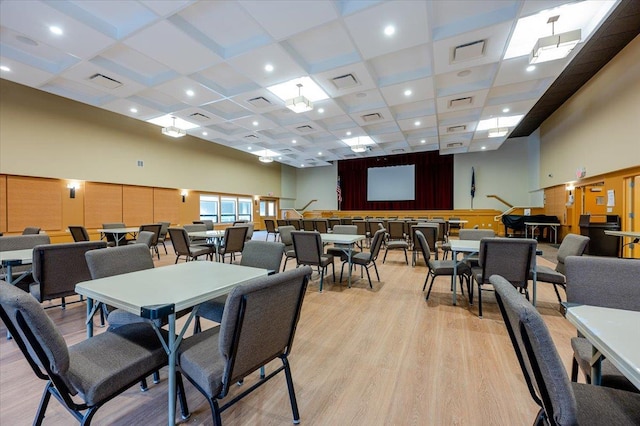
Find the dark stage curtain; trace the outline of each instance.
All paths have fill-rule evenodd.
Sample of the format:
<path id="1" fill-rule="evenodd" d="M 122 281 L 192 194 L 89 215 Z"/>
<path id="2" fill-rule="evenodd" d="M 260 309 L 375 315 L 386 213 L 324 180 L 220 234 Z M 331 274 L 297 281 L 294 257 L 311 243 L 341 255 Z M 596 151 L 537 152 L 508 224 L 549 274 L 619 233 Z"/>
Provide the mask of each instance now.
<path id="1" fill-rule="evenodd" d="M 338 172 L 343 200 L 341 206 L 341 210 L 420 210 L 453 209 L 453 155 L 441 156 L 436 150 L 429 152 L 397 155 L 391 156 L 338 161 Z M 371 202 L 367 201 L 367 169 L 371 167 L 379 167 L 415 164 L 415 201 L 379 201 Z"/>

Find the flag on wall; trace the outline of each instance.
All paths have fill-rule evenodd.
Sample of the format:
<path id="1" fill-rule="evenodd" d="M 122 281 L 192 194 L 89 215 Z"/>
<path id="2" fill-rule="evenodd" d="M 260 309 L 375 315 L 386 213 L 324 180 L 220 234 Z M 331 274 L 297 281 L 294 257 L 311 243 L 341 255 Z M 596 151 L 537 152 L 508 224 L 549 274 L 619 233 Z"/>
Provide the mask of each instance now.
<path id="1" fill-rule="evenodd" d="M 473 209 L 473 202 L 475 194 L 476 187 L 475 184 L 475 171 L 473 167 L 472 168 L 471 187 L 470 191 L 471 199 L 471 209 Z"/>
<path id="2" fill-rule="evenodd" d="M 337 194 L 337 200 L 339 205 L 341 204 L 342 200 L 342 194 L 340 181 L 340 177 L 338 177 L 336 190 Z"/>

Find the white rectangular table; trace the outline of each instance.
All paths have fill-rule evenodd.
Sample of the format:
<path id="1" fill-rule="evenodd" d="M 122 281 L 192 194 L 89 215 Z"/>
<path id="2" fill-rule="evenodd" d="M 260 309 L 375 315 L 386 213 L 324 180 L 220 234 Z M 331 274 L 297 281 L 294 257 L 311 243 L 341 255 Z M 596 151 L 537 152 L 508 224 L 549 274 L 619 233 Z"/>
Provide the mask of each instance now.
<path id="1" fill-rule="evenodd" d="M 631 381 L 634 385 L 640 389 L 640 327 L 640 312 L 585 305 L 568 306 L 566 317 L 592 345 L 594 349 L 592 360 L 592 372 L 591 379 L 593 384 L 597 385 L 601 384 L 601 371 L 600 367 L 602 359 L 606 358 Z"/>
<path id="2" fill-rule="evenodd" d="M 640 242 L 640 232 L 628 231 L 620 231 L 606 230 L 603 232 L 607 235 L 620 237 L 624 238 L 628 238 L 631 240 L 627 243 L 623 243 L 621 247 L 620 246 L 620 251 L 619 256 L 622 257 L 624 256 L 624 246 L 629 245 L 636 244 Z"/>
<path id="3" fill-rule="evenodd" d="M 351 278 L 352 258 L 352 254 L 355 244 L 363 240 L 367 237 L 364 235 L 341 234 L 329 233 L 322 233 L 321 236 L 323 243 L 330 243 L 343 245 L 348 247 L 343 250 L 348 258 L 348 264 L 349 268 L 348 275 L 348 287 L 351 287 Z"/>
<path id="4" fill-rule="evenodd" d="M 216 261 L 219 261 L 219 250 L 221 246 L 221 242 L 225 234 L 225 230 L 208 230 L 206 231 L 196 231 L 188 232 L 188 237 L 202 238 L 206 238 L 208 243 L 214 244 L 216 250 L 215 251 Z"/>
<path id="5" fill-rule="evenodd" d="M 169 331 L 165 349 L 169 357 L 168 424 L 175 424 L 175 406 L 176 384 L 175 380 L 176 352 L 184 334 L 198 308 L 194 309 L 177 337 L 175 333 L 175 312 L 196 307 L 201 303 L 228 293 L 236 286 L 251 279 L 267 275 L 268 270 L 237 265 L 202 261 L 192 261 L 184 263 L 134 272 L 78 283 L 75 292 L 87 297 L 87 334 L 90 338 L 93 333 L 93 316 L 95 312 L 93 301 L 99 301 L 137 315 L 143 316 L 143 307 L 147 307 L 147 311 L 160 317 L 165 310 L 160 308 L 173 304 L 173 310 L 168 315 Z"/>
<path id="6" fill-rule="evenodd" d="M 101 235 L 109 234 L 113 234 L 115 242 L 117 247 L 122 240 L 126 238 L 126 234 L 131 234 L 135 237 L 140 228 L 136 227 L 126 227 L 124 228 L 117 228 L 101 229 L 97 229 L 97 232 L 101 233 Z"/>
<path id="7" fill-rule="evenodd" d="M 557 244 L 557 228 L 562 225 L 559 223 L 537 222 L 525 222 L 525 238 L 528 238 L 528 232 L 530 227 L 531 238 L 534 238 L 535 230 L 539 227 L 550 227 L 553 233 L 554 237 L 554 244 Z"/>

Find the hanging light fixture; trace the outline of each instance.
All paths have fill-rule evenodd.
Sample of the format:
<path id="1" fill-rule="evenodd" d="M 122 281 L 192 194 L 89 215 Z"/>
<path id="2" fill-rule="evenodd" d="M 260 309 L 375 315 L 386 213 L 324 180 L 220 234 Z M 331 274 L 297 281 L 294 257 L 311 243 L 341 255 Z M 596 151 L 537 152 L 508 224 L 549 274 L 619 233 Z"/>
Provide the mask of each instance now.
<path id="1" fill-rule="evenodd" d="M 565 58 L 581 40 L 581 29 L 571 31 L 555 35 L 555 22 L 559 19 L 559 15 L 548 18 L 547 23 L 551 23 L 552 27 L 552 35 L 544 37 L 538 39 L 530 54 L 529 63 L 534 64 Z"/>
<path id="2" fill-rule="evenodd" d="M 367 149 L 366 145 L 360 143 L 360 137 L 357 137 L 357 142 L 356 144 L 351 146 L 351 150 L 356 153 L 362 153 L 366 151 L 367 151 Z"/>
<path id="3" fill-rule="evenodd" d="M 498 116 L 496 123 L 496 128 L 490 129 L 489 129 L 488 133 L 488 137 L 490 138 L 494 138 L 506 136 L 509 130 L 508 127 L 502 127 L 502 129 L 499 125 L 499 118 Z"/>
<path id="4" fill-rule="evenodd" d="M 313 110 L 313 106 L 312 102 L 301 94 L 301 92 L 303 85 L 300 83 L 298 83 L 297 86 L 299 90 L 299 95 L 293 98 L 286 101 L 286 107 L 296 113 L 300 113 L 309 111 Z"/>
<path id="5" fill-rule="evenodd" d="M 273 162 L 273 158 L 269 155 L 267 150 L 265 150 L 263 155 L 259 157 L 259 161 L 265 163 L 269 163 Z"/>
<path id="6" fill-rule="evenodd" d="M 175 122 L 176 118 L 172 117 L 173 121 L 173 125 L 162 128 L 162 134 L 172 137 L 177 138 L 182 137 L 186 135 L 186 130 L 182 129 L 181 129 L 175 126 Z"/>

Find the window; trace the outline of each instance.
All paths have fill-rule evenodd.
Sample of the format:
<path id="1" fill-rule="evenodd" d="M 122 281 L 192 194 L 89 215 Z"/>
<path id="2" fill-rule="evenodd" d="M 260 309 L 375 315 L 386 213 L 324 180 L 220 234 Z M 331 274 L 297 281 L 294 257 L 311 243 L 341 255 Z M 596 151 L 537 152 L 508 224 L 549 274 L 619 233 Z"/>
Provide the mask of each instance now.
<path id="1" fill-rule="evenodd" d="M 276 205 L 275 201 L 261 201 L 260 204 L 260 216 L 275 217 L 276 215 Z"/>
<path id="2" fill-rule="evenodd" d="M 218 210 L 219 198 L 216 196 L 208 196 L 200 195 L 200 220 L 213 220 L 214 223 L 218 221 Z"/>
<path id="3" fill-rule="evenodd" d="M 224 196 L 221 200 L 221 218 L 220 222 L 225 223 L 233 223 L 236 219 L 236 212 L 237 198 L 224 198 Z"/>
<path id="4" fill-rule="evenodd" d="M 252 200 L 248 199 L 238 198 L 238 220 L 243 220 L 252 221 Z"/>

